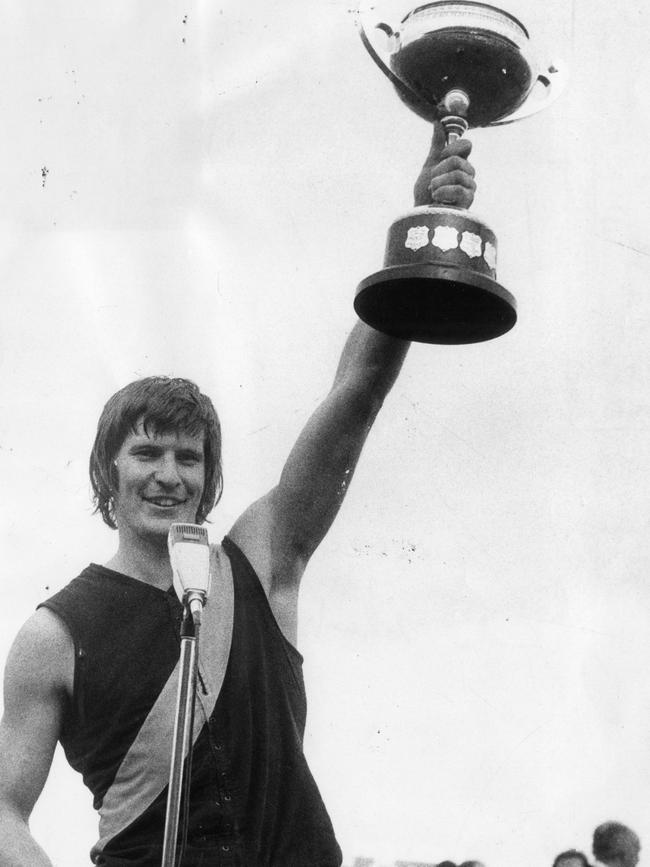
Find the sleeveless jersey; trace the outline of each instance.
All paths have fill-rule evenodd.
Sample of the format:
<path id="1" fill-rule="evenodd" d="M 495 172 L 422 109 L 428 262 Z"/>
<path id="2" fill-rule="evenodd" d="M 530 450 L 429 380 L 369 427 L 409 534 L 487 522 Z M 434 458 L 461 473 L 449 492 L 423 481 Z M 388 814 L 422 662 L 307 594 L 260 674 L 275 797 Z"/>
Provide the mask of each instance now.
<path id="1" fill-rule="evenodd" d="M 187 850 L 181 867 L 340 867 L 342 858 L 329 817 L 305 759 L 302 746 L 306 717 L 306 704 L 301 655 L 282 635 L 257 575 L 240 549 L 226 536 L 222 549 L 230 560 L 234 589 L 232 640 L 224 679 L 216 703 L 194 746 Z M 73 697 L 64 719 L 61 741 L 69 764 L 80 773 L 93 795 L 95 809 L 101 808 L 124 760 L 179 659 L 182 607 L 172 588 L 166 591 L 92 563 L 62 590 L 42 604 L 60 617 L 71 633 L 76 648 Z M 94 864 L 112 867 L 158 867 L 161 861 L 167 795 L 166 784 L 152 801 L 145 805 L 134 802 L 131 823 L 90 852 Z M 199 677 L 198 690 L 206 689 Z"/>

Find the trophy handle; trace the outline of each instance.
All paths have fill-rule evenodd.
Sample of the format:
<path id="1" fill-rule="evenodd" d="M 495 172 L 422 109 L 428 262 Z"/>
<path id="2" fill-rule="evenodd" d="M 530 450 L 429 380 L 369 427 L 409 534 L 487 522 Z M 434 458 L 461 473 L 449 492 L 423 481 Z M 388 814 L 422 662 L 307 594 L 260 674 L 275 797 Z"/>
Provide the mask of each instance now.
<path id="1" fill-rule="evenodd" d="M 568 81 L 568 70 L 562 64 L 558 63 L 549 63 L 546 71 L 539 74 L 528 97 L 520 108 L 513 113 L 505 117 L 492 122 L 487 126 L 500 126 L 524 119 L 551 105 L 561 95 Z M 539 83 L 543 85 L 545 91 L 540 98 L 530 98 Z"/>
<path id="2" fill-rule="evenodd" d="M 381 56 L 370 40 L 363 22 L 363 13 L 369 8 L 373 8 L 370 0 L 359 0 L 355 14 L 355 20 L 362 42 L 375 63 L 388 78 L 398 91 L 402 93 L 406 99 L 412 101 L 414 97 L 420 100 L 420 96 L 404 81 L 395 74 Z M 399 39 L 399 33 L 395 31 L 387 24 L 382 22 L 374 25 L 374 29 L 378 29 L 384 32 L 389 39 L 394 40 Z"/>

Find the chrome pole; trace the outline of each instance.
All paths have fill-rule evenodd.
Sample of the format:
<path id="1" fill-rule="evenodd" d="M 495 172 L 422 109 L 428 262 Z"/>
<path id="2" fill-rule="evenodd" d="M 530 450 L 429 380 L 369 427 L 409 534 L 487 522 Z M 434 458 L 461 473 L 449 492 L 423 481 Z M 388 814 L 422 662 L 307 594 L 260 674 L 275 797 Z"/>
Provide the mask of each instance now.
<path id="1" fill-rule="evenodd" d="M 175 867 L 185 756 L 189 756 L 192 745 L 193 710 L 196 691 L 198 648 L 198 629 L 187 604 L 182 621 L 179 677 L 176 712 L 172 745 L 167 807 L 163 843 L 162 867 Z M 186 793 L 189 798 L 189 785 Z"/>

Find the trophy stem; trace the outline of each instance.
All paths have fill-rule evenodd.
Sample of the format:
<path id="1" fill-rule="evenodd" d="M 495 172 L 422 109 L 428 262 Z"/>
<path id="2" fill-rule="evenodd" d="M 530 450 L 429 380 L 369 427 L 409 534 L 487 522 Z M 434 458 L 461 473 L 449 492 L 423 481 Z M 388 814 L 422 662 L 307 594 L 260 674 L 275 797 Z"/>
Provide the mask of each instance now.
<path id="1" fill-rule="evenodd" d="M 464 91 L 459 89 L 451 89 L 439 104 L 440 120 L 446 132 L 447 143 L 452 142 L 462 137 L 468 128 L 467 114 L 470 103 L 469 95 Z"/>
<path id="2" fill-rule="evenodd" d="M 441 120 L 445 129 L 447 142 L 448 144 L 461 138 L 464 133 L 468 129 L 466 124 L 464 130 L 458 122 L 463 119 L 453 116 L 447 116 Z"/>

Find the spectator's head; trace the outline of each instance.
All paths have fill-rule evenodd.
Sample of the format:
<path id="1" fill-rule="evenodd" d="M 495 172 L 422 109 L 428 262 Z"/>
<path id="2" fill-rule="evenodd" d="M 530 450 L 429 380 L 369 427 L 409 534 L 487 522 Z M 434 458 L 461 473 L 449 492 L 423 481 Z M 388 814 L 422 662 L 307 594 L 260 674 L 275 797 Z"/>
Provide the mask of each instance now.
<path id="1" fill-rule="evenodd" d="M 553 867 L 590 867 L 587 856 L 583 853 L 575 849 L 571 849 L 558 854 L 553 863 Z"/>
<path id="2" fill-rule="evenodd" d="M 457 867 L 457 866 L 454 862 L 448 861 L 444 861 L 439 863 L 436 867 Z"/>
<path id="3" fill-rule="evenodd" d="M 633 830 L 618 822 L 608 821 L 598 826 L 594 831 L 592 848 L 594 856 L 597 860 L 608 867 L 636 867 L 639 859 L 640 847 L 640 840 Z"/>

